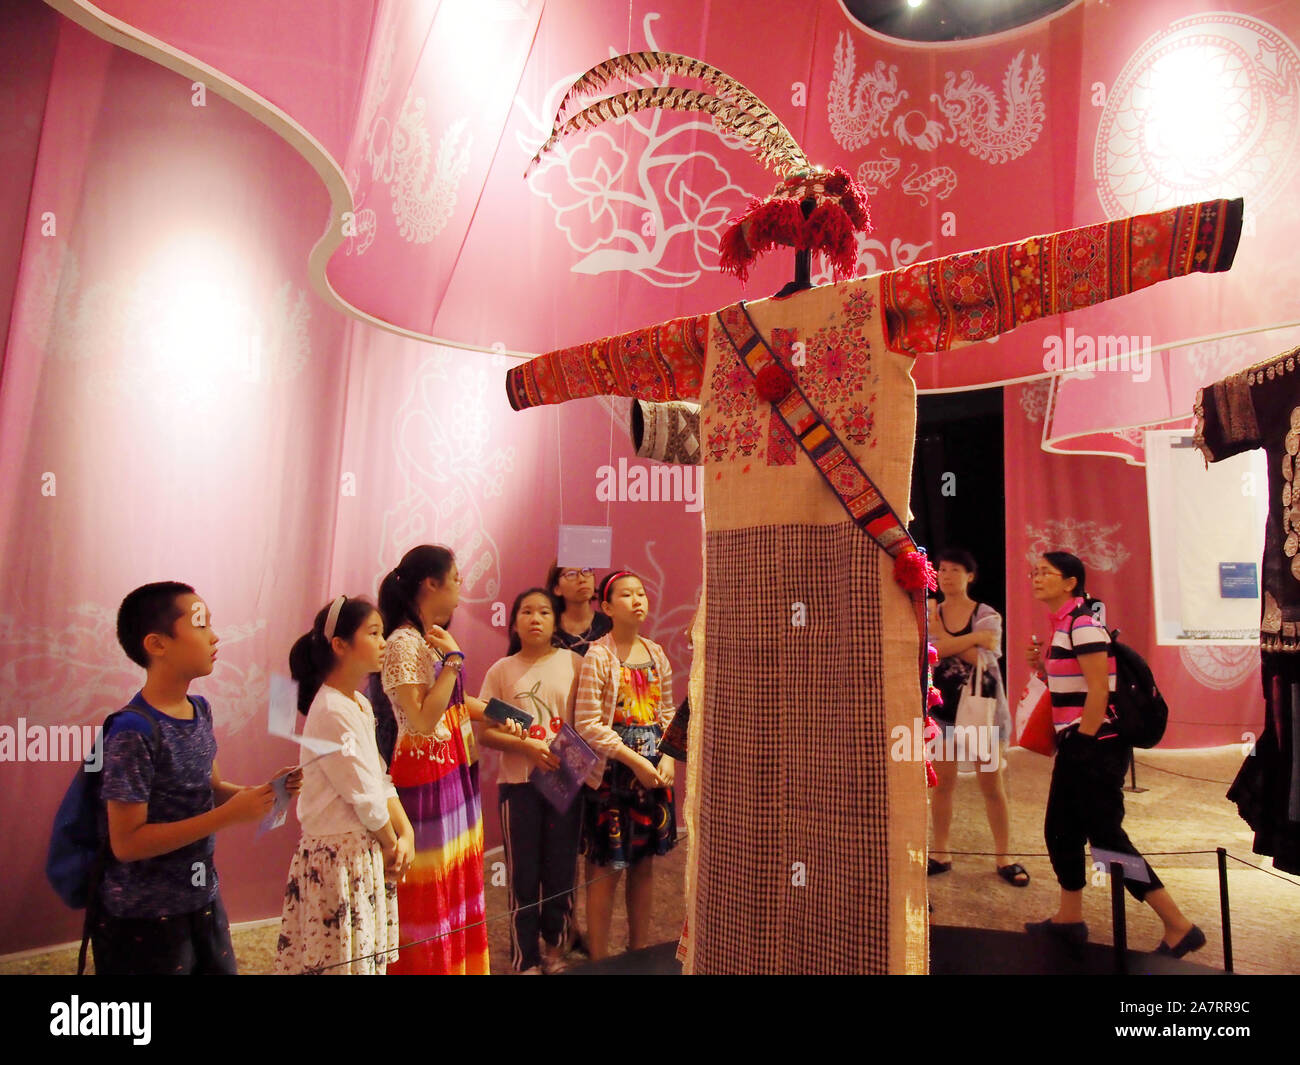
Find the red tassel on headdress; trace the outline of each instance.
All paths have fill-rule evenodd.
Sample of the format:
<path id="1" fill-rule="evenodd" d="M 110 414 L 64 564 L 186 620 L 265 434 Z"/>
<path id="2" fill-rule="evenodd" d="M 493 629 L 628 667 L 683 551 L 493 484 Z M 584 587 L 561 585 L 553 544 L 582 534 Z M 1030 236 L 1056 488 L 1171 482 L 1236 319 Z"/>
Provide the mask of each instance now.
<path id="1" fill-rule="evenodd" d="M 895 557 L 894 575 L 896 582 L 905 590 L 911 592 L 926 590 L 937 590 L 937 575 L 923 550 L 906 550 Z"/>
<path id="2" fill-rule="evenodd" d="M 753 263 L 756 257 L 745 240 L 744 227 L 738 223 L 727 230 L 720 243 L 720 268 L 722 272 L 734 274 L 742 283 L 747 281 L 749 268 Z"/>
<path id="3" fill-rule="evenodd" d="M 820 204 L 812 211 L 805 224 L 802 247 L 821 251 L 826 257 L 837 281 L 853 276 L 856 267 L 857 247 L 852 226 L 845 211 L 837 203 L 828 201 Z"/>
<path id="4" fill-rule="evenodd" d="M 942 704 L 943 700 L 942 693 L 935 687 L 931 686 L 928 690 L 927 697 L 927 709 L 937 706 Z"/>
<path id="5" fill-rule="evenodd" d="M 928 662 L 932 666 L 937 664 L 939 660 L 939 655 L 936 648 L 933 644 L 928 644 L 927 649 Z"/>
<path id="6" fill-rule="evenodd" d="M 937 773 L 931 761 L 927 760 L 925 764 L 926 766 L 927 787 L 932 788 L 937 787 L 939 783 Z"/>

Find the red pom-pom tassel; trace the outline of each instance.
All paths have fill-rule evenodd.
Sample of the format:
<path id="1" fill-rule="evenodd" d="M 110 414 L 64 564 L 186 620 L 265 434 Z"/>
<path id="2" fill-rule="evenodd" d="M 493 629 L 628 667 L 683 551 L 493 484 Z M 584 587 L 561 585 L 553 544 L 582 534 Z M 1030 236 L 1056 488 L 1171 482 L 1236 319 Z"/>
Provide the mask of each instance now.
<path id="1" fill-rule="evenodd" d="M 937 664 L 939 660 L 939 655 L 936 647 L 932 644 L 928 644 L 927 649 L 927 658 L 930 665 L 932 666 Z"/>
<path id="2" fill-rule="evenodd" d="M 905 590 L 911 592 L 937 589 L 937 575 L 923 550 L 907 550 L 895 557 L 895 580 Z"/>
<path id="3" fill-rule="evenodd" d="M 785 398 L 791 390 L 792 382 L 787 372 L 780 365 L 770 364 L 762 369 L 756 374 L 755 383 L 756 392 L 762 399 L 775 403 Z"/>
<path id="4" fill-rule="evenodd" d="M 936 688 L 932 686 L 928 689 L 927 698 L 927 709 L 942 704 L 943 700 L 942 693 Z"/>

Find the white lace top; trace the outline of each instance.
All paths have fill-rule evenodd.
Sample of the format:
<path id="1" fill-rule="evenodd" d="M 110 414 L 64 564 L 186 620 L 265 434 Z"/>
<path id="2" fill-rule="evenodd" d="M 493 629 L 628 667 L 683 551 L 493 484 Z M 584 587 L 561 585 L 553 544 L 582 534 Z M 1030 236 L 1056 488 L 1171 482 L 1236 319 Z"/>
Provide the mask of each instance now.
<path id="1" fill-rule="evenodd" d="M 412 729 L 404 711 L 395 695 L 396 689 L 404 685 L 432 686 L 441 670 L 442 663 L 417 630 L 408 624 L 395 629 L 386 642 L 381 673 L 382 688 L 389 697 L 399 731 L 399 741 L 401 735 L 430 736 L 436 740 L 445 742 L 450 740 L 452 734 L 445 714 L 431 733 L 418 733 Z"/>

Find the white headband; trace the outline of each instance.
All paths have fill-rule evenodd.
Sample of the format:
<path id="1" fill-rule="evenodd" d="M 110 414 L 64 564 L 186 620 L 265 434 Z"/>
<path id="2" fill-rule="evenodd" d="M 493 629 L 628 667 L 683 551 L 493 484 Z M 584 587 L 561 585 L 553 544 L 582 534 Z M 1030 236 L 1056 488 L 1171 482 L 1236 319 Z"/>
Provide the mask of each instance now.
<path id="1" fill-rule="evenodd" d="M 346 596 L 341 595 L 334 600 L 329 609 L 324 628 L 324 636 L 327 642 L 332 641 L 337 624 L 338 618 L 342 608 L 346 601 Z"/>

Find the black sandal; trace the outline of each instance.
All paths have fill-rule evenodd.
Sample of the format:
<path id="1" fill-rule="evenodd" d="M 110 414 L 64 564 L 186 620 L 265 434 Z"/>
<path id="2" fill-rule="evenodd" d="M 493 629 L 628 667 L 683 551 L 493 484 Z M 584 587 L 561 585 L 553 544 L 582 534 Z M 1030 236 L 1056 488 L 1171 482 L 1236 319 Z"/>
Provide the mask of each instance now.
<path id="1" fill-rule="evenodd" d="M 1021 888 L 1028 886 L 1030 879 L 1028 872 L 1018 863 L 1013 863 L 1009 865 L 997 867 L 997 875 L 1013 886 Z"/>
<path id="2" fill-rule="evenodd" d="M 952 867 L 952 861 L 940 862 L 933 858 L 929 858 L 927 866 L 927 876 L 933 876 L 942 874 L 950 871 Z"/>

